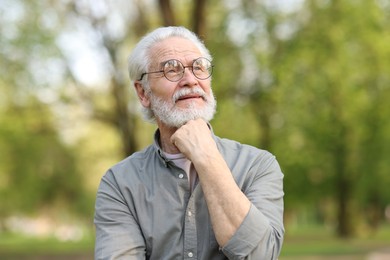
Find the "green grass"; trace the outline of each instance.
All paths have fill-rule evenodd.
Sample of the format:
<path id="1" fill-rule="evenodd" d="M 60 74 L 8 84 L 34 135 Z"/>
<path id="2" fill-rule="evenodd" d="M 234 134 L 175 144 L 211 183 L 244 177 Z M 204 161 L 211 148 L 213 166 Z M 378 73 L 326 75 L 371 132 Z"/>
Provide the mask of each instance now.
<path id="1" fill-rule="evenodd" d="M 49 238 L 42 238 L 28 237 L 16 234 L 0 233 L 0 260 L 2 255 L 11 255 L 15 254 L 22 255 L 33 255 L 46 254 L 59 255 L 79 253 L 88 253 L 93 251 L 93 245 L 94 239 L 91 234 L 79 241 L 68 241 L 64 242 L 51 237 Z"/>
<path id="2" fill-rule="evenodd" d="M 330 231 L 320 227 L 300 227 L 296 229 L 287 229 L 280 260 L 310 259 L 315 256 L 327 257 L 331 259 L 336 256 L 355 256 L 347 259 L 364 259 L 367 254 L 373 251 L 390 247 L 390 226 L 385 226 L 374 235 L 358 238 L 348 239 L 348 240 L 336 238 Z M 94 237 L 91 231 L 83 240 L 75 242 L 61 242 L 54 238 L 50 238 L 40 239 L 13 234 L 0 233 L 0 259 L 45 259 L 31 256 L 39 256 L 45 255 L 56 256 L 69 256 L 68 259 L 76 259 L 71 255 L 84 255 L 93 256 Z M 316 260 L 321 258 L 312 258 Z"/>
<path id="3" fill-rule="evenodd" d="M 377 233 L 360 237 L 348 239 L 343 239 L 335 237 L 330 231 L 320 227 L 312 227 L 302 228 L 299 230 L 292 230 L 290 235 L 288 229 L 287 231 L 281 255 L 281 259 L 291 259 L 288 257 L 307 256 L 343 256 L 352 255 L 356 256 L 356 259 L 364 259 L 364 256 L 368 255 L 370 252 L 390 247 L 390 226 L 383 226 Z"/>

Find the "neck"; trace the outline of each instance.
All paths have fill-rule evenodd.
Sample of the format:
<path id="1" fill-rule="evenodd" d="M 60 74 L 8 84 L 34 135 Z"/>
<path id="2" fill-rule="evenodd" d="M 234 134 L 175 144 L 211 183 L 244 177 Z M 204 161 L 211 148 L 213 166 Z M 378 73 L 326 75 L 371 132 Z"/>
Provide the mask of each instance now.
<path id="1" fill-rule="evenodd" d="M 160 123 L 158 123 L 158 126 L 160 134 L 160 145 L 163 151 L 167 153 L 174 154 L 180 153 L 180 152 L 174 144 L 172 144 L 170 140 L 172 135 L 175 133 L 178 128 L 174 127 L 170 127 Z"/>

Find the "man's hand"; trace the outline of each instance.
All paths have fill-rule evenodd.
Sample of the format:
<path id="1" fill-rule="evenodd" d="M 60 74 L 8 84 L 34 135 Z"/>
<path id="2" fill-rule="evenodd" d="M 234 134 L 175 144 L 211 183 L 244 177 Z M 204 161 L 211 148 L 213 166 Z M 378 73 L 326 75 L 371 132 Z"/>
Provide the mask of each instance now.
<path id="1" fill-rule="evenodd" d="M 177 130 L 172 136 L 170 140 L 189 160 L 193 162 L 199 160 L 203 158 L 208 158 L 213 157 L 213 153 L 218 152 L 217 147 L 213 138 L 212 137 L 211 131 L 206 122 L 202 119 L 196 119 L 188 122 Z"/>

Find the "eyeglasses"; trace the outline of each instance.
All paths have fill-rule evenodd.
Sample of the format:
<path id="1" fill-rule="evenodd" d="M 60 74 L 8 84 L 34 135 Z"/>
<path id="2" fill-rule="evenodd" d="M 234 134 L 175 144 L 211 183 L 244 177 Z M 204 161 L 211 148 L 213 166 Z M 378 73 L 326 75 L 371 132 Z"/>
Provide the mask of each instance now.
<path id="1" fill-rule="evenodd" d="M 143 79 L 144 75 L 148 74 L 157 73 L 163 73 L 166 79 L 173 82 L 176 82 L 183 78 L 185 70 L 185 68 L 190 68 L 194 76 L 200 80 L 204 80 L 208 78 L 212 75 L 213 66 L 207 58 L 201 57 L 194 60 L 191 66 L 184 66 L 179 60 L 173 59 L 164 62 L 162 66 L 162 70 L 150 72 L 146 72 L 142 74 L 139 80 Z"/>

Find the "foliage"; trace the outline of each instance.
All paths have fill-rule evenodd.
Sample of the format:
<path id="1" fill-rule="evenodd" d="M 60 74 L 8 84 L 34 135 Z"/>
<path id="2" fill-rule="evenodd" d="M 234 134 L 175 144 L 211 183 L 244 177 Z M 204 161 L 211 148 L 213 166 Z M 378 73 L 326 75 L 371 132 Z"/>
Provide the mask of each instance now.
<path id="1" fill-rule="evenodd" d="M 90 203 L 81 180 L 97 178 L 88 174 L 101 170 L 103 174 L 114 158 L 118 159 L 150 143 L 154 127 L 143 123 L 138 115 L 138 106 L 126 74 L 126 58 L 135 43 L 144 33 L 161 24 L 173 23 L 197 29 L 214 56 L 213 88 L 218 99 L 218 112 L 212 123 L 216 134 L 270 150 L 276 155 L 285 173 L 286 225 L 292 224 L 296 218 L 305 219 L 308 211 L 312 220 L 331 226 L 342 236 L 349 236 L 368 227 L 375 230 L 384 219 L 384 211 L 390 200 L 390 166 L 387 156 L 390 152 L 390 75 L 390 43 L 389 5 L 384 1 L 364 0 L 328 1 L 311 0 L 301 1 L 197 1 L 191 5 L 182 1 L 65 1 L 7 1 L 0 3 L 1 16 L 0 87 L 2 94 L 0 98 L 0 193 L 10 199 L 1 204 L 2 216 L 18 211 L 33 212 L 41 207 L 59 204 Z M 83 208 L 90 213 L 91 205 Z"/>
<path id="2" fill-rule="evenodd" d="M 298 128 L 303 144 L 297 152 L 309 162 L 301 161 L 298 169 L 305 171 L 307 188 L 312 187 L 312 193 L 320 204 L 323 198 L 332 198 L 337 205 L 339 227 L 338 231 L 340 235 L 349 235 L 356 224 L 350 220 L 356 216 L 356 205 L 361 210 L 367 206 L 364 201 L 360 200 L 362 196 L 382 198 L 382 201 L 371 201 L 371 205 L 376 211 L 383 212 L 390 198 L 387 189 L 378 189 L 382 183 L 389 183 L 390 179 L 385 177 L 388 167 L 379 169 L 378 165 L 385 165 L 388 160 L 383 152 L 389 147 L 387 133 L 383 132 L 389 125 L 388 105 L 385 101 L 389 93 L 390 78 L 385 76 L 390 64 L 388 60 L 390 48 L 383 48 L 382 43 L 389 31 L 389 24 L 385 22 L 384 15 L 376 4 L 370 1 L 366 2 L 346 1 L 342 3 L 332 2 L 325 6 L 319 6 L 313 1 L 306 11 L 316 22 L 309 20 L 304 27 L 297 31 L 296 36 L 286 42 L 286 48 L 279 62 L 282 68 L 279 77 L 280 87 L 294 95 L 285 96 L 286 109 L 285 118 Z M 297 173 L 292 166 L 293 175 L 287 175 L 287 185 L 296 181 L 295 177 Z M 350 22 L 351 17 L 361 17 L 363 13 L 365 18 L 353 23 Z M 377 187 L 373 191 L 372 182 Z M 372 219 L 373 223 L 380 221 Z"/>
<path id="3" fill-rule="evenodd" d="M 59 138 L 56 130 L 53 126 L 52 117 L 49 108 L 32 99 L 22 106 L 13 105 L 7 108 L 0 119 L 0 151 L 2 155 L 0 159 L 0 177 L 1 181 L 0 194 L 2 201 L 0 208 L 0 216 L 4 217 L 13 214 L 34 214 L 38 211 L 53 206 L 69 208 L 82 215 L 90 212 L 91 207 L 85 207 L 85 198 L 89 198 L 84 192 L 83 182 L 79 175 L 74 152 L 63 144 Z"/>

